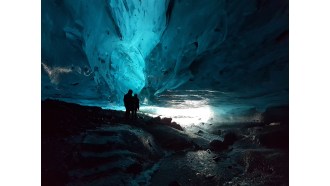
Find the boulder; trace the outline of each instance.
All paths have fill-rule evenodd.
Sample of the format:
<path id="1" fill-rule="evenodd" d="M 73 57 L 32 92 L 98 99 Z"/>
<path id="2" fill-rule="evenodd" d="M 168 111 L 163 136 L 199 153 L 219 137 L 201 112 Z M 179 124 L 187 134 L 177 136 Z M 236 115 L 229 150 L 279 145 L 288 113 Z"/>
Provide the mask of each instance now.
<path id="1" fill-rule="evenodd" d="M 228 148 L 228 145 L 223 142 L 219 140 L 212 140 L 209 144 L 211 150 L 214 151 L 222 151 Z"/>
<path id="2" fill-rule="evenodd" d="M 234 143 L 237 139 L 237 135 L 233 132 L 229 132 L 225 134 L 223 143 L 224 143 L 229 146 L 229 145 L 233 145 Z"/>
<path id="3" fill-rule="evenodd" d="M 166 118 L 161 119 L 161 123 L 166 124 L 170 124 L 172 120 L 172 118 L 168 118 L 164 117 Z"/>
<path id="4" fill-rule="evenodd" d="M 209 143 L 210 149 L 213 151 L 220 151 L 228 149 L 229 146 L 234 144 L 234 143 L 237 139 L 237 135 L 233 132 L 228 132 L 224 137 L 224 141 L 218 140 L 214 140 Z"/>
<path id="5" fill-rule="evenodd" d="M 180 125 L 175 122 L 171 122 L 169 125 L 170 127 L 183 131 L 183 129 Z"/>

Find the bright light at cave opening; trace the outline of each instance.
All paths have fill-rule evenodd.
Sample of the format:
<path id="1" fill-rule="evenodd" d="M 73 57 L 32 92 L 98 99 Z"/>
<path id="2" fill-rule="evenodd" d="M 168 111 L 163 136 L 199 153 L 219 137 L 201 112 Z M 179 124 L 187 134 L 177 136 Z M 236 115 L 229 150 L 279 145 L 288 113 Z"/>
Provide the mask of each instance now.
<path id="1" fill-rule="evenodd" d="M 195 124 L 195 125 L 208 122 L 213 116 L 213 113 L 209 106 L 207 106 L 203 105 L 202 107 L 186 108 L 170 108 L 151 106 L 146 106 L 142 107 L 140 111 L 155 117 L 155 116 L 159 116 L 162 118 L 167 117 L 172 118 L 172 121 L 176 122 L 182 126 L 189 126 Z"/>

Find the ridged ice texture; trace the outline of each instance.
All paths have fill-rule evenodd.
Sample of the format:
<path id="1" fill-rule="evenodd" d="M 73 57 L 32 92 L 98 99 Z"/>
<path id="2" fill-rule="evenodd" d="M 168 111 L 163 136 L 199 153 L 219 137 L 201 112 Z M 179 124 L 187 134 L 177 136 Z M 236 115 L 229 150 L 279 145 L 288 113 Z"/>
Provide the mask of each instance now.
<path id="1" fill-rule="evenodd" d="M 94 99 L 120 102 L 124 93 L 131 88 L 143 98 L 159 94 L 166 90 L 177 89 L 206 89 L 233 92 L 239 96 L 250 97 L 259 97 L 272 94 L 274 101 L 287 102 L 288 88 L 288 0 L 270 1 L 253 0 L 249 1 L 233 0 L 229 1 L 219 0 L 105 0 L 99 1 L 77 0 L 42 0 L 42 97 L 82 99 Z"/>

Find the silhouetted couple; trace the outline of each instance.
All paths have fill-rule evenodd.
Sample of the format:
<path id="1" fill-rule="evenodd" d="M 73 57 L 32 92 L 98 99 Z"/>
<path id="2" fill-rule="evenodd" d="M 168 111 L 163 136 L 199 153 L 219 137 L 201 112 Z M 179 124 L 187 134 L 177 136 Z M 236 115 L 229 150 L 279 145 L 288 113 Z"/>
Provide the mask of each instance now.
<path id="1" fill-rule="evenodd" d="M 130 114 L 132 111 L 132 117 L 133 119 L 137 119 L 137 110 L 139 110 L 139 100 L 136 93 L 133 98 L 133 91 L 130 89 L 127 94 L 124 95 L 124 105 L 126 109 L 125 116 L 126 119 L 128 119 L 130 118 Z"/>

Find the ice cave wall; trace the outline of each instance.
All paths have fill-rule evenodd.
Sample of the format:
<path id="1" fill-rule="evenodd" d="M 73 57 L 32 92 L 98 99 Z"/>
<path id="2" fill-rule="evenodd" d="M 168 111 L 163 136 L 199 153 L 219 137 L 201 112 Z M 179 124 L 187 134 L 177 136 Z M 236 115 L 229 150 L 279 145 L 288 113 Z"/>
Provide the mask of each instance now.
<path id="1" fill-rule="evenodd" d="M 273 1 L 257 0 L 120 0 L 99 0 L 95 1 L 79 0 L 42 0 L 42 57 L 42 98 L 50 97 L 84 99 L 102 99 L 110 101 L 121 101 L 121 97 L 129 88 L 143 96 L 148 97 L 168 89 L 210 89 L 235 92 L 242 95 L 250 95 L 277 94 L 279 99 L 287 101 L 288 83 L 288 0 Z"/>
<path id="2" fill-rule="evenodd" d="M 160 36 L 165 28 L 165 17 L 163 16 L 166 8 L 165 2 L 157 1 L 123 1 L 118 0 L 100 1 L 58 1 L 42 0 L 42 53 L 43 79 L 47 80 L 47 74 L 50 82 L 42 81 L 45 86 L 45 94 L 50 93 L 57 92 L 56 95 L 73 97 L 77 96 L 95 98 L 102 96 L 111 95 L 110 99 L 117 100 L 130 88 L 135 92 L 140 92 L 145 84 L 145 59 L 148 54 L 159 41 Z"/>

